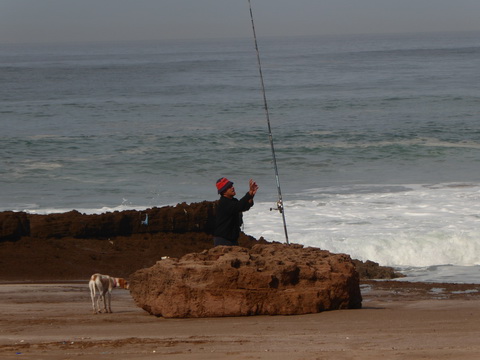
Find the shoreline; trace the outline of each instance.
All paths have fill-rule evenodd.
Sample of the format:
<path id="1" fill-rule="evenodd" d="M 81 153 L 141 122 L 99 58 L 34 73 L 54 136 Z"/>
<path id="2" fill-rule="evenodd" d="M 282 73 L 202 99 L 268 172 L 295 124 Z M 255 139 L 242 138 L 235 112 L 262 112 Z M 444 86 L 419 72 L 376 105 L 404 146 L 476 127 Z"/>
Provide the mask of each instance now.
<path id="1" fill-rule="evenodd" d="M 168 319 L 151 316 L 136 306 L 128 291 L 117 289 L 112 293 L 112 308 L 115 313 L 93 315 L 87 282 L 19 283 L 0 284 L 0 354 L 3 359 L 26 358 L 60 360 L 73 358 L 83 360 L 94 358 L 111 359 L 126 358 L 143 360 L 166 356 L 170 359 L 222 359 L 227 358 L 236 360 L 257 359 L 273 360 L 284 359 L 422 359 L 426 358 L 447 359 L 477 359 L 480 348 L 478 341 L 480 334 L 480 284 L 434 284 L 369 280 L 361 282 L 364 308 L 355 310 L 338 310 L 298 316 L 261 316 L 184 319 Z"/>

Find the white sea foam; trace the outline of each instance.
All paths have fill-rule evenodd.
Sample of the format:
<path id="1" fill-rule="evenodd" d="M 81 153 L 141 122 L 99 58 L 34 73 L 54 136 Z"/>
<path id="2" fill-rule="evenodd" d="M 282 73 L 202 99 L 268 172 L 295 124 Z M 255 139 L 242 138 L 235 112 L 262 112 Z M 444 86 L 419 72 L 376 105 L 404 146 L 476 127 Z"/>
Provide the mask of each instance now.
<path id="1" fill-rule="evenodd" d="M 79 213 L 88 215 L 110 213 L 110 212 L 121 211 L 134 210 L 141 211 L 149 208 L 145 206 L 135 206 L 124 204 L 118 206 L 112 207 L 90 208 L 74 208 L 76 209 L 68 208 L 43 208 L 45 209 L 36 208 L 37 204 L 33 204 L 29 206 L 25 206 L 24 212 L 31 214 L 45 215 L 63 213 L 73 211 L 78 211 Z"/>
<path id="2" fill-rule="evenodd" d="M 348 253 L 354 258 L 375 261 L 383 265 L 398 267 L 425 267 L 441 265 L 470 266 L 480 265 L 480 206 L 479 202 L 480 186 L 455 186 L 445 184 L 437 186 L 425 186 L 413 185 L 405 187 L 403 191 L 386 191 L 380 187 L 376 193 L 374 187 L 370 187 L 370 191 L 353 191 L 342 194 L 331 189 L 311 191 L 311 195 L 316 199 L 285 202 L 285 212 L 290 242 L 322 248 L 333 252 Z M 269 211 L 271 204 L 258 202 L 245 216 L 245 232 L 257 237 L 264 236 L 267 240 L 285 242 L 281 217 L 278 213 Z"/>
<path id="3" fill-rule="evenodd" d="M 25 170 L 31 171 L 34 170 L 43 170 L 48 171 L 55 170 L 62 167 L 62 165 L 58 163 L 52 162 L 34 162 L 28 161 L 23 164 L 24 171 Z"/>
<path id="4" fill-rule="evenodd" d="M 467 266 L 445 265 L 438 266 L 418 267 L 400 267 L 397 269 L 408 277 L 395 279 L 400 281 L 423 282 L 432 282 L 439 283 L 437 282 L 452 283 L 470 283 L 468 284 L 476 283 L 476 284 L 480 283 L 480 266 Z"/>

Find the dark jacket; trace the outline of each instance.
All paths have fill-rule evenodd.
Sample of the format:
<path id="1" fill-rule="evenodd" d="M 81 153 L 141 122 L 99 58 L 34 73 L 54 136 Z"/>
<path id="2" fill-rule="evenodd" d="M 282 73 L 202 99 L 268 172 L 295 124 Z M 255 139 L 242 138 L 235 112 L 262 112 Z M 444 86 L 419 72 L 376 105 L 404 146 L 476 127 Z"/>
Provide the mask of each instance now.
<path id="1" fill-rule="evenodd" d="M 216 211 L 216 218 L 214 236 L 223 238 L 232 241 L 237 241 L 240 233 L 240 228 L 243 223 L 243 219 L 242 212 L 249 210 L 253 205 L 253 200 L 251 204 L 249 201 L 254 198 L 247 192 L 247 194 L 239 200 L 235 198 L 230 199 L 223 196 L 220 199 Z"/>

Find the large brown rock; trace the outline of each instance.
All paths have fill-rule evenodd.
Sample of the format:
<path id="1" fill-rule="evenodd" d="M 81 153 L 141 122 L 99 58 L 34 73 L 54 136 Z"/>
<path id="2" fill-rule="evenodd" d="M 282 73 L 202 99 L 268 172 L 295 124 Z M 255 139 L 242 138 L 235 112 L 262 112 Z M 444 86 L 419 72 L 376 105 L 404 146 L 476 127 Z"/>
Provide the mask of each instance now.
<path id="1" fill-rule="evenodd" d="M 266 244 L 257 244 L 250 249 L 239 247 L 217 247 L 198 253 L 188 254 L 179 259 L 167 259 L 159 261 L 152 267 L 136 271 L 130 277 L 130 291 L 138 306 L 151 314 L 168 318 L 238 316 L 249 315 L 288 315 L 313 313 L 329 310 L 352 308 L 360 308 L 362 300 L 359 285 L 359 278 L 354 265 L 349 256 L 344 254 L 334 254 L 315 248 L 305 248 L 300 245 Z"/>

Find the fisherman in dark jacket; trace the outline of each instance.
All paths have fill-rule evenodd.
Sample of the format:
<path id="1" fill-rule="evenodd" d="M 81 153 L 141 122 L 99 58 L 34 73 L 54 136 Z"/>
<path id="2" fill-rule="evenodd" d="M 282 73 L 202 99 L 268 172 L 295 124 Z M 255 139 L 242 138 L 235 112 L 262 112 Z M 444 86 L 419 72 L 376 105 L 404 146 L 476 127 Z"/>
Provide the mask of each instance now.
<path id="1" fill-rule="evenodd" d="M 239 246 L 238 240 L 243 219 L 242 212 L 249 210 L 254 204 L 253 199 L 258 189 L 257 184 L 252 180 L 249 181 L 249 191 L 239 200 L 233 197 L 236 195 L 233 183 L 226 178 L 221 178 L 215 183 L 219 194 L 221 195 L 216 211 L 216 218 L 214 236 L 214 246 L 222 245 L 233 246 Z"/>

